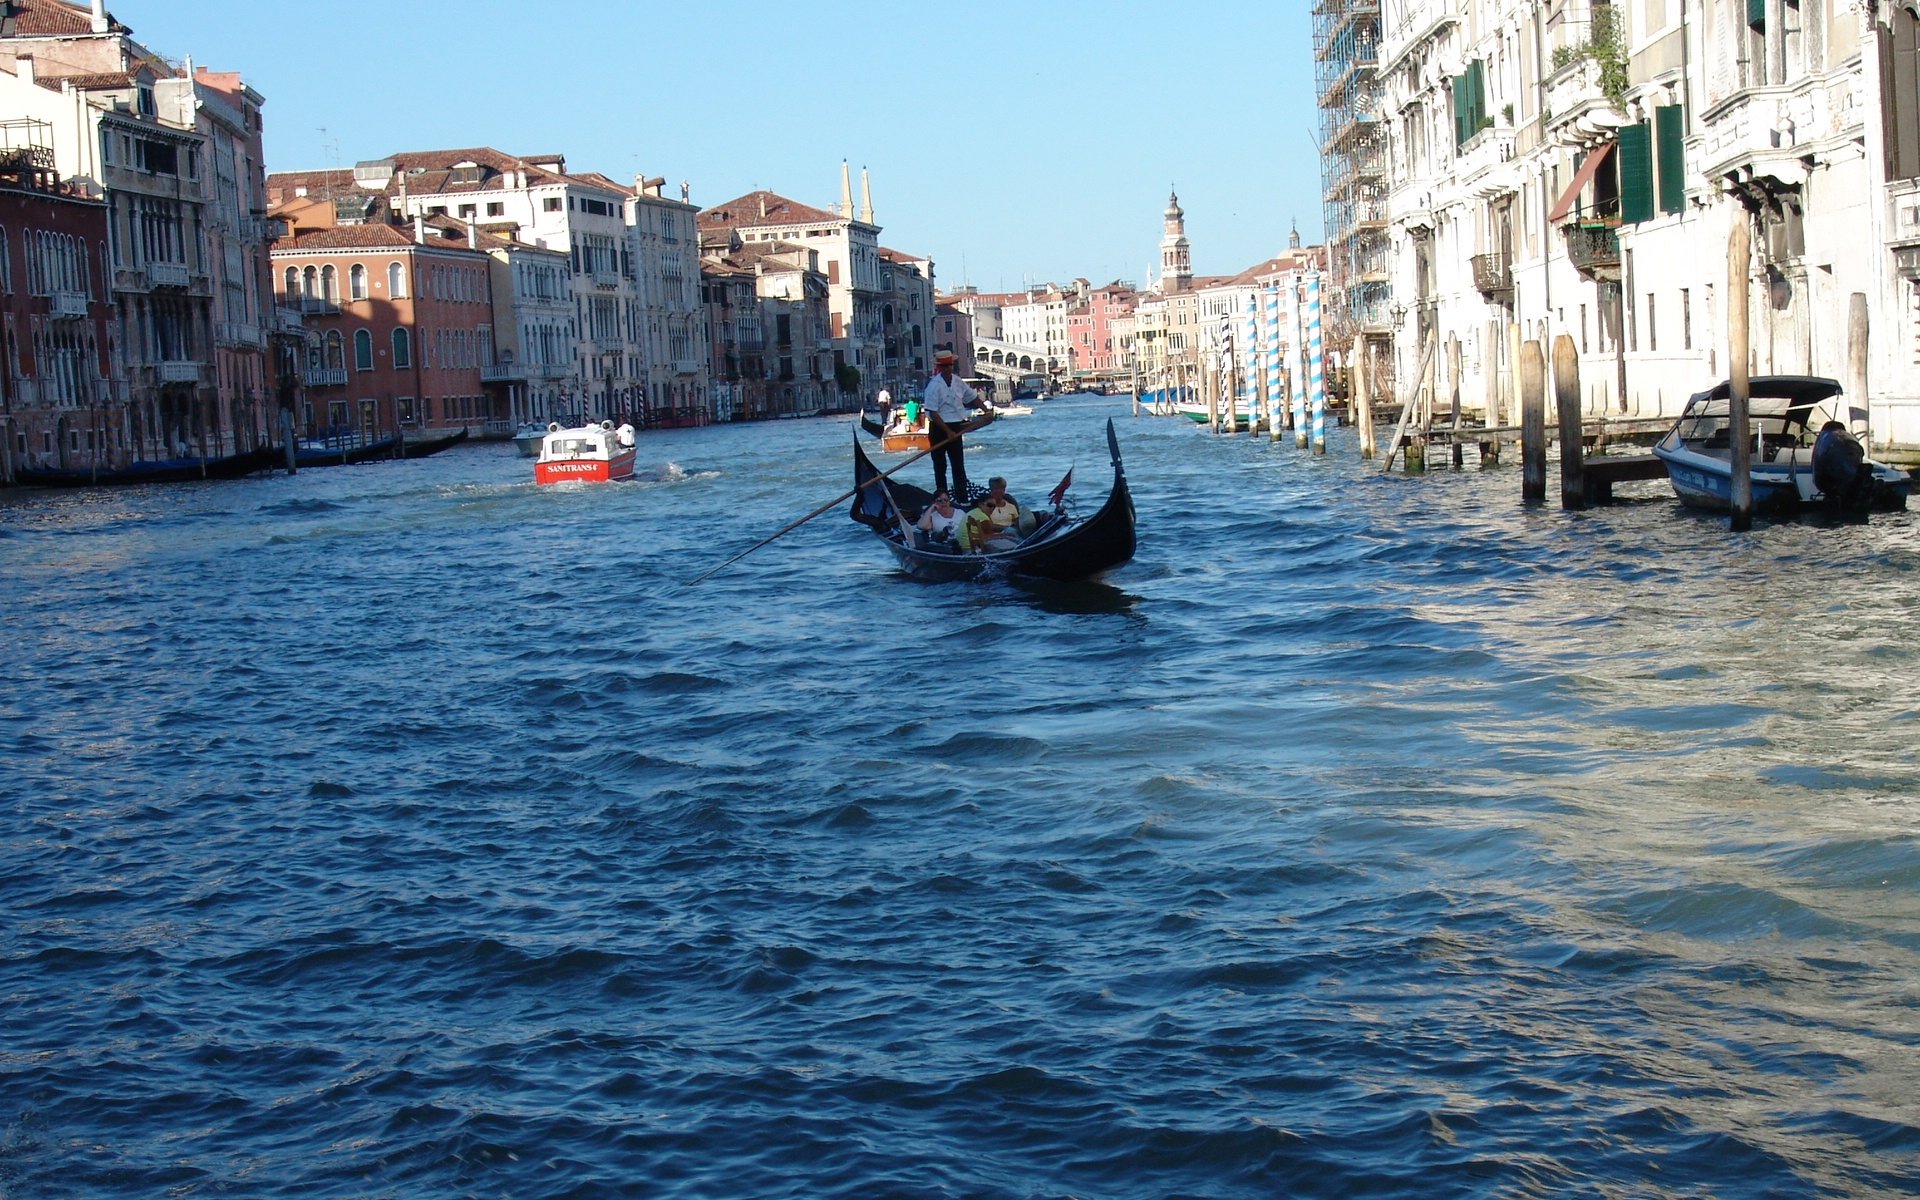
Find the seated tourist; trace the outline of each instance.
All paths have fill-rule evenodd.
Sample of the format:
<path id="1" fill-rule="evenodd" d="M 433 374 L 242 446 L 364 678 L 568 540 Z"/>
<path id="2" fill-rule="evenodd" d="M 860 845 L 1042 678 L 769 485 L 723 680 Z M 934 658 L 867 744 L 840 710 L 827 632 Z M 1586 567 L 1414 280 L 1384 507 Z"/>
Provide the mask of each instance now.
<path id="1" fill-rule="evenodd" d="M 949 491 L 942 489 L 936 492 L 931 503 L 918 519 L 917 526 L 926 536 L 927 540 L 938 543 L 949 543 L 956 539 L 961 518 L 954 506 Z"/>
<path id="2" fill-rule="evenodd" d="M 976 507 L 967 513 L 963 523 L 962 546 L 972 552 L 987 553 L 1009 550 L 1019 546 L 1024 525 L 1030 526 L 1031 521 L 1014 498 L 1007 494 L 1005 478 L 996 476 L 990 479 L 987 493 Z"/>

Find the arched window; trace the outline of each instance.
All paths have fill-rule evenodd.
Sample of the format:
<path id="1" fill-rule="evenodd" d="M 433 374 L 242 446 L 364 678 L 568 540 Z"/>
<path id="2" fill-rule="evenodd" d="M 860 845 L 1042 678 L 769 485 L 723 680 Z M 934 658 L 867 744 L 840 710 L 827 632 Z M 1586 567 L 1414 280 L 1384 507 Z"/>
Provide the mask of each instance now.
<path id="1" fill-rule="evenodd" d="M 360 371 L 369 371 L 373 369 L 373 348 L 371 332 L 365 329 L 354 331 L 354 346 L 355 368 Z"/>
<path id="2" fill-rule="evenodd" d="M 407 295 L 406 282 L 406 271 L 403 263 L 395 261 L 389 264 L 387 269 L 388 291 L 390 298 L 403 298 Z"/>
<path id="3" fill-rule="evenodd" d="M 291 300 L 296 299 L 300 294 L 300 276 L 298 268 L 290 266 L 285 269 L 284 277 L 285 281 L 284 295 L 286 299 Z"/>
<path id="4" fill-rule="evenodd" d="M 349 272 L 349 290 L 350 298 L 356 300 L 366 299 L 368 294 L 367 275 L 364 265 L 356 263 L 351 265 Z"/>
<path id="5" fill-rule="evenodd" d="M 303 294 L 308 297 L 318 298 L 321 294 L 318 289 L 318 272 L 316 267 L 309 265 L 303 271 Z"/>
<path id="6" fill-rule="evenodd" d="M 394 328 L 391 334 L 393 367 L 404 368 L 411 366 L 411 344 L 409 331 L 404 328 Z"/>
<path id="7" fill-rule="evenodd" d="M 331 302 L 337 302 L 339 296 L 337 284 L 337 270 L 331 263 L 322 267 L 320 274 L 320 294 L 322 299 Z"/>
<path id="8" fill-rule="evenodd" d="M 307 367 L 315 369 L 323 368 L 325 361 L 321 334 L 317 331 L 311 331 L 307 337 Z M 289 272 L 294 272 L 295 268 L 289 268 Z"/>
<path id="9" fill-rule="evenodd" d="M 343 340 L 338 330 L 327 331 L 325 350 L 326 361 L 325 365 L 329 369 L 345 369 Z"/>

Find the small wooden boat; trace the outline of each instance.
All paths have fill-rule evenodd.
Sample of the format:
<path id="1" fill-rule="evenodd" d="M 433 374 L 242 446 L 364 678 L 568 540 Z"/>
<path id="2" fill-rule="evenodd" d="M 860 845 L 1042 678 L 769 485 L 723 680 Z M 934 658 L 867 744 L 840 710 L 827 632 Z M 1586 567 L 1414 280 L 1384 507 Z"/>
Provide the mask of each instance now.
<path id="1" fill-rule="evenodd" d="M 870 413 L 862 413 L 861 426 L 867 433 L 880 441 L 882 453 L 915 453 L 928 450 L 931 446 L 925 424 L 918 428 L 902 428 L 896 425 L 884 425 Z"/>
<path id="2" fill-rule="evenodd" d="M 1784 511 L 1811 504 L 1855 513 L 1905 509 L 1911 482 L 1906 472 L 1864 457 L 1853 443 L 1854 454 L 1836 472 L 1831 448 L 1852 440 L 1842 427 L 1838 438 L 1821 432 L 1821 426 L 1845 414 L 1841 384 L 1833 379 L 1808 376 L 1755 376 L 1749 381 L 1750 471 L 1752 504 L 1755 511 Z M 1690 397 L 1673 429 L 1652 450 L 1665 465 L 1677 498 L 1688 507 L 1724 512 L 1732 508 L 1732 456 L 1729 383 L 1724 382 Z"/>
<path id="3" fill-rule="evenodd" d="M 422 458 L 433 455 L 466 441 L 469 435 L 467 429 L 463 428 L 450 434 L 405 441 L 402 448 L 402 456 L 409 459 Z"/>
<path id="4" fill-rule="evenodd" d="M 566 429 L 556 423 L 550 424 L 535 465 L 535 482 L 542 485 L 570 482 L 606 482 L 630 479 L 633 475 L 636 455 L 635 432 L 631 425 L 624 424 L 616 428 L 610 420 Z"/>
<path id="5" fill-rule="evenodd" d="M 862 413 L 861 428 L 871 436 L 879 440 L 881 453 L 887 454 L 924 452 L 931 448 L 931 440 L 928 430 L 923 427 L 916 430 L 902 430 L 892 427 L 883 427 L 879 420 L 870 413 Z M 962 435 L 972 432 L 990 423 L 1000 410 L 968 420 L 956 428 Z"/>
<path id="6" fill-rule="evenodd" d="M 18 468 L 14 474 L 14 482 L 22 486 L 77 487 L 186 482 L 208 479 L 233 479 L 272 468 L 284 460 L 284 450 L 268 447 L 215 458 L 179 458 L 164 460 L 136 461 L 124 468 L 96 469 Z"/>
<path id="7" fill-rule="evenodd" d="M 883 478 L 855 438 L 855 494 L 849 515 L 881 538 L 902 569 L 914 577 L 932 580 L 952 580 L 1004 574 L 1067 580 L 1083 579 L 1131 560 L 1135 550 L 1135 511 L 1125 476 L 1112 420 L 1108 420 L 1106 434 L 1113 470 L 1113 486 L 1101 507 L 1088 517 L 1069 516 L 1059 502 L 1015 548 L 994 552 L 965 554 L 952 545 L 929 543 L 910 525 L 933 499 L 924 489 Z M 1054 494 L 1062 497 L 1071 480 L 1071 472 Z"/>

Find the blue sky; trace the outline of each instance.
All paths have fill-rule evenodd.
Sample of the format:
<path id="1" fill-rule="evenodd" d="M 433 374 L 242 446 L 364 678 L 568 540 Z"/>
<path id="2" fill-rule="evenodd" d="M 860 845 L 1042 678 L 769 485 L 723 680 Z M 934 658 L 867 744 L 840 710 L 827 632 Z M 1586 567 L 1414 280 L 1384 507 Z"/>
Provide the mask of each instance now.
<path id="1" fill-rule="evenodd" d="M 1013 290 L 1028 281 L 1127 278 L 1141 284 L 1156 258 L 1168 186 L 1177 185 L 1199 274 L 1234 272 L 1283 248 L 1294 220 L 1308 243 L 1321 234 L 1309 4 L 1304 0 L 1195 0 L 1182 4 L 1047 2 L 777 4 L 734 0 L 568 0 L 418 4 L 339 0 L 305 8 L 253 0 L 109 0 L 109 10 L 158 54 L 240 74 L 264 96 L 269 169 L 345 166 L 396 151 L 486 144 L 514 154 L 564 152 L 570 167 L 628 180 L 638 172 L 691 182 L 694 202 L 710 206 L 760 186 L 824 208 L 837 202 L 840 160 L 869 169 L 884 244 L 935 258 L 940 285 Z"/>

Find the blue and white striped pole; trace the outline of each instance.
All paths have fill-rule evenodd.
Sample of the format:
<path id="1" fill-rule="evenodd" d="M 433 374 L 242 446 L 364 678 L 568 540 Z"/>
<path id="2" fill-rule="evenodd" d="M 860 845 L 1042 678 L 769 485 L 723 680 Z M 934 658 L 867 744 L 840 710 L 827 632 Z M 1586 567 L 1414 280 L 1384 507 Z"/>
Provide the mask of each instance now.
<path id="1" fill-rule="evenodd" d="M 1279 290 L 1277 284 L 1268 284 L 1265 291 L 1265 323 L 1263 352 L 1266 369 L 1266 392 L 1269 404 L 1268 410 L 1270 439 L 1278 440 L 1283 423 L 1282 414 L 1285 404 L 1281 389 L 1281 373 L 1279 325 Z"/>
<path id="2" fill-rule="evenodd" d="M 1306 375 L 1307 359 L 1304 345 L 1305 325 L 1301 309 L 1302 299 L 1298 277 L 1288 289 L 1289 311 L 1289 328 L 1288 365 L 1291 378 L 1291 420 L 1297 447 L 1305 447 L 1309 443 L 1306 421 L 1307 385 Z"/>
<path id="3" fill-rule="evenodd" d="M 1312 424 L 1312 449 L 1315 454 L 1325 454 L 1325 423 L 1326 391 L 1321 306 L 1321 283 L 1319 271 L 1309 271 L 1305 276 L 1307 299 L 1307 328 L 1306 343 L 1309 360 L 1309 388 Z"/>
<path id="4" fill-rule="evenodd" d="M 1256 422 L 1262 409 L 1261 396 L 1258 292 L 1249 292 L 1242 330 L 1241 357 L 1242 381 L 1247 395 L 1250 418 L 1250 433 L 1257 432 Z"/>

